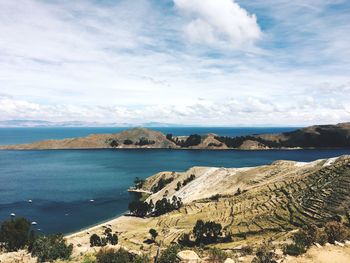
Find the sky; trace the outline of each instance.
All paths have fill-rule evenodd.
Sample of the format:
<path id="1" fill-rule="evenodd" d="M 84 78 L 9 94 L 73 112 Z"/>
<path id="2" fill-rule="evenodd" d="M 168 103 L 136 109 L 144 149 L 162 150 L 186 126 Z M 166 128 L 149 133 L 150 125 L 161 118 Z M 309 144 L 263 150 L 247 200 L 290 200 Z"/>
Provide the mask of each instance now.
<path id="1" fill-rule="evenodd" d="M 80 121 L 118 123 L 164 122 L 181 124 L 230 126 L 241 125 L 304 125 L 336 123 L 350 121 L 350 0 L 261 0 L 257 1 L 239 0 L 110 0 L 0 0 L 0 120 L 16 119 L 58 121 Z"/>

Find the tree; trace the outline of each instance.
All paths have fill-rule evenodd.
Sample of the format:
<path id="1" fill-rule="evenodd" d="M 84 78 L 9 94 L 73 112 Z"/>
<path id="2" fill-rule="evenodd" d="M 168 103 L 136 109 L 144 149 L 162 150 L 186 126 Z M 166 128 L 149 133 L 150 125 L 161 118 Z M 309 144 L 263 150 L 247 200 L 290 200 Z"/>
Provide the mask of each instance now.
<path id="1" fill-rule="evenodd" d="M 50 236 L 39 236 L 34 242 L 31 254 L 38 258 L 38 262 L 53 261 L 59 259 L 68 260 L 72 252 L 73 248 L 73 244 L 67 245 L 65 240 L 62 235 L 52 235 Z"/>
<path id="2" fill-rule="evenodd" d="M 134 180 L 134 185 L 136 189 L 141 189 L 145 182 L 145 180 L 143 179 L 138 178 L 140 177 L 136 177 Z"/>
<path id="3" fill-rule="evenodd" d="M 196 243 L 199 244 L 203 243 L 204 239 L 205 231 L 204 226 L 205 224 L 203 220 L 197 220 L 197 221 L 193 229 L 193 233 L 196 239 Z"/>
<path id="4" fill-rule="evenodd" d="M 90 236 L 90 246 L 93 247 L 97 247 L 102 245 L 101 238 L 96 234 L 94 234 Z"/>
<path id="5" fill-rule="evenodd" d="M 154 229 L 150 229 L 149 232 L 152 238 L 153 242 L 155 242 L 157 235 L 158 237 L 158 232 Z"/>
<path id="6" fill-rule="evenodd" d="M 145 217 L 151 210 L 150 205 L 146 202 L 142 202 L 144 201 L 136 200 L 138 201 L 133 201 L 130 203 L 129 203 L 128 207 L 130 211 L 130 213 L 138 217 Z"/>
<path id="7" fill-rule="evenodd" d="M 158 263 L 176 263 L 177 261 L 177 254 L 180 250 L 180 247 L 177 245 L 171 245 L 161 253 Z"/>
<path id="8" fill-rule="evenodd" d="M 118 147 L 119 143 L 118 144 L 117 140 L 113 139 L 110 141 L 110 146 L 113 147 Z"/>
<path id="9" fill-rule="evenodd" d="M 171 140 L 169 141 L 173 141 L 173 135 L 171 134 L 166 134 L 166 139 Z"/>
<path id="10" fill-rule="evenodd" d="M 30 222 L 24 218 L 17 218 L 6 221 L 4 221 L 1 226 L 0 231 L 0 247 L 4 248 L 5 250 L 9 252 L 16 251 L 23 248 L 27 245 L 30 227 Z"/>
<path id="11" fill-rule="evenodd" d="M 182 185 L 180 181 L 178 182 L 177 183 L 177 187 L 175 189 L 176 191 L 180 190 L 180 189 Z"/>
<path id="12" fill-rule="evenodd" d="M 133 141 L 129 139 L 125 139 L 127 140 L 124 140 L 123 144 L 125 145 L 129 145 L 133 144 Z"/>

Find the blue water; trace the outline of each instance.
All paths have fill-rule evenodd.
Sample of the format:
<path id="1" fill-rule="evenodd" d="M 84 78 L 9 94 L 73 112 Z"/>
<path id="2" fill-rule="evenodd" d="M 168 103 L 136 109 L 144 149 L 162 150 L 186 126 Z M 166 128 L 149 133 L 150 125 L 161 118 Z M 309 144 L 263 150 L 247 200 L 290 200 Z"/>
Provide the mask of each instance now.
<path id="1" fill-rule="evenodd" d="M 78 128 L 0 128 L 0 145 L 28 143 L 48 139 L 59 139 L 86 136 L 92 134 L 97 134 L 116 133 L 128 128 L 110 127 L 104 128 L 88 127 L 80 127 Z M 294 130 L 297 129 L 292 127 L 284 128 L 286 127 L 250 128 L 241 128 L 219 127 L 154 127 L 150 128 L 156 130 L 163 132 L 164 134 L 171 133 L 174 135 L 179 135 L 202 134 L 215 133 L 222 136 L 236 136 L 266 133 L 276 133 Z"/>
<path id="2" fill-rule="evenodd" d="M 18 216 L 23 216 L 39 224 L 34 228 L 46 233 L 53 233 L 57 232 L 68 233 L 84 228 L 113 217 L 126 211 L 128 202 L 134 198 L 126 191 L 136 176 L 144 178 L 162 170 L 175 171 L 183 171 L 193 166 L 239 167 L 252 166 L 270 163 L 278 159 L 306 161 L 337 156 L 344 154 L 350 154 L 350 150 L 312 150 L 282 151 L 240 151 L 170 150 L 166 149 L 152 150 L 122 150 L 106 149 L 104 150 L 55 150 L 33 151 L 0 151 L 0 221 L 7 219 L 10 213 L 14 213 Z M 39 137 L 27 133 L 27 138 Z M 75 132 L 65 130 L 66 134 L 71 134 Z M 0 136 L 1 140 L 8 140 L 5 136 Z M 94 199 L 93 203 L 88 201 Z M 33 202 L 29 203 L 30 198 Z"/>

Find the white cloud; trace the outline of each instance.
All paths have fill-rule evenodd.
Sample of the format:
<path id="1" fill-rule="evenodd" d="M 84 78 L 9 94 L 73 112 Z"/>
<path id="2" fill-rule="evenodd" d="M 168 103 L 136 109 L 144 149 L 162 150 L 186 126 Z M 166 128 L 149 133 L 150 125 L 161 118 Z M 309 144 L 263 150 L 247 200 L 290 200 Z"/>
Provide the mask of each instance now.
<path id="1" fill-rule="evenodd" d="M 82 1 L 2 0 L 0 6 L 0 119 L 41 119 L 54 121 L 75 120 L 114 122 L 160 121 L 165 122 L 213 124 L 262 123 L 289 124 L 337 122 L 349 120 L 349 67 L 350 55 L 348 45 L 350 41 L 348 15 L 338 7 L 337 14 L 327 11 L 327 6 L 335 1 L 311 0 L 306 7 L 303 1 L 275 0 L 258 1 L 202 0 L 174 0 L 175 8 L 166 1 L 135 0 L 105 1 Z M 183 37 L 183 25 L 196 44 L 189 44 Z M 262 52 L 245 52 L 252 47 Z M 259 28 L 263 28 L 264 38 Z"/>
<path id="2" fill-rule="evenodd" d="M 254 45 L 252 44 L 261 38 L 262 34 L 255 15 L 254 14 L 250 15 L 246 10 L 242 8 L 233 0 L 174 0 L 176 7 L 183 13 L 189 16 L 190 21 L 188 23 L 185 28 L 186 35 L 191 42 L 204 43 L 211 45 L 217 45 L 223 47 L 227 46 L 237 48 L 241 48 Z"/>

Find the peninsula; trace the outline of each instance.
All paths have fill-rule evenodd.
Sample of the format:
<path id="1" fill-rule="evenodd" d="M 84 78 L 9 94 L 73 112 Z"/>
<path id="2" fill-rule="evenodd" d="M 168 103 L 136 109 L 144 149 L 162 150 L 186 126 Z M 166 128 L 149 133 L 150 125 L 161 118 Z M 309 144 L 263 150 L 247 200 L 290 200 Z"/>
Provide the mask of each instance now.
<path id="1" fill-rule="evenodd" d="M 25 144 L 0 146 L 0 150 L 23 150 L 46 149 L 104 149 L 108 148 L 125 149 L 153 148 L 186 149 L 219 149 L 223 150 L 230 149 L 253 150 L 284 149 L 313 148 L 350 148 L 350 123 L 341 123 L 334 125 L 317 125 L 278 134 L 257 134 L 235 137 L 220 136 L 212 133 L 205 135 L 194 134 L 181 136 L 174 136 L 171 134 L 164 134 L 158 131 L 145 128 L 135 128 L 127 130 L 114 134 L 93 134 L 86 137 L 72 138 L 57 140 L 48 140 Z"/>

